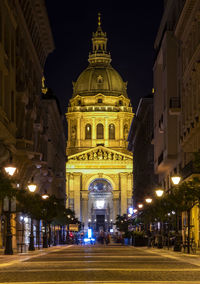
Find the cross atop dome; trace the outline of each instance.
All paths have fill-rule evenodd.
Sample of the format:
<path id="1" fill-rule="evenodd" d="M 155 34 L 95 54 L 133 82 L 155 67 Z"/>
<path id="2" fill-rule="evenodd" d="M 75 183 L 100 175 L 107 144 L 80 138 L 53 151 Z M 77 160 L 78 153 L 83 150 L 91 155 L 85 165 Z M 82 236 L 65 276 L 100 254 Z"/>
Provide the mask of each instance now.
<path id="1" fill-rule="evenodd" d="M 101 26 L 101 13 L 98 13 L 98 26 Z"/>

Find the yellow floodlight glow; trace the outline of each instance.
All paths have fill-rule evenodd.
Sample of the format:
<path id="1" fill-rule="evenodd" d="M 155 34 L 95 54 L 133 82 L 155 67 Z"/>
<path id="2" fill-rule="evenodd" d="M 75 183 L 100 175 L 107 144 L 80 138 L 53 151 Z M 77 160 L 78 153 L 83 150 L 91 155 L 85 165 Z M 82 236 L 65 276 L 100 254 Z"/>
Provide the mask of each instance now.
<path id="1" fill-rule="evenodd" d="M 143 208 L 143 204 L 138 204 L 138 208 L 140 209 Z"/>

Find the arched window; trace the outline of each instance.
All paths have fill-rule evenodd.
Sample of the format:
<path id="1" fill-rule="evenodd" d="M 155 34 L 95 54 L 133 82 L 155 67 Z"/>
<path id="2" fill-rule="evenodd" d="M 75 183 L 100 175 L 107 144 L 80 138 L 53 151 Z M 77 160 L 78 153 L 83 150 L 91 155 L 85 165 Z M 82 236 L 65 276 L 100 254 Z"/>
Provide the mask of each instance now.
<path id="1" fill-rule="evenodd" d="M 115 139 L 115 125 L 114 124 L 110 124 L 109 127 L 109 139 Z"/>
<path id="2" fill-rule="evenodd" d="M 97 138 L 98 139 L 104 139 L 104 128 L 103 124 L 98 124 L 97 127 L 96 131 L 97 129 L 97 136 L 96 134 Z"/>
<path id="3" fill-rule="evenodd" d="M 85 127 L 85 139 L 91 139 L 92 133 L 92 129 L 90 124 L 87 124 Z"/>

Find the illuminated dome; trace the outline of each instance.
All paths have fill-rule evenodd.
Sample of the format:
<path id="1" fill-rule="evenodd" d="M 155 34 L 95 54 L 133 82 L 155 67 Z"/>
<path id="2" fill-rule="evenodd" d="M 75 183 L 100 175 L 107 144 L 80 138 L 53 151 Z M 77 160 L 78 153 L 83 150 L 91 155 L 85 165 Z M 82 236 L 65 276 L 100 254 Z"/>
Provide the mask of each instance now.
<path id="1" fill-rule="evenodd" d="M 81 73 L 76 82 L 73 83 L 73 98 L 77 95 L 94 95 L 100 92 L 106 95 L 111 95 L 118 96 L 123 95 L 127 98 L 126 86 L 127 88 L 127 83 L 123 81 L 121 77 L 117 71 L 110 65 L 111 59 L 110 53 L 107 52 L 107 40 L 106 33 L 103 32 L 101 26 L 100 17 L 99 19 L 97 31 L 93 35 L 92 39 L 93 47 L 92 51 L 89 55 L 89 66 Z"/>
<path id="2" fill-rule="evenodd" d="M 81 73 L 77 81 L 74 85 L 74 95 L 80 94 L 88 95 L 101 92 L 104 94 L 109 93 L 110 96 L 113 92 L 113 95 L 122 95 L 127 96 L 126 89 L 126 83 L 124 83 L 121 77 L 117 71 L 109 64 L 108 66 L 99 66 L 97 63 L 95 66 L 89 65 L 89 67 Z"/>

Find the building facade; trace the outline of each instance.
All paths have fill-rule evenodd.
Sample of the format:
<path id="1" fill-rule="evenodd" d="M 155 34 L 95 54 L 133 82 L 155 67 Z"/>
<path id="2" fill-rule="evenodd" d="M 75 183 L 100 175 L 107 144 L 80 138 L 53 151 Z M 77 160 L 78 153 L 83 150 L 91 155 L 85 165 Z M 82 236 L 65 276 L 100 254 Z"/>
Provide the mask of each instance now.
<path id="1" fill-rule="evenodd" d="M 111 57 L 107 50 L 107 38 L 101 27 L 100 17 L 99 16 L 97 32 L 93 33 L 92 42 L 92 51 L 89 55 L 89 65 L 80 75 L 75 83 L 73 83 L 73 95 L 70 101 L 66 116 L 68 124 L 67 158 L 66 169 L 66 180 L 67 204 L 71 209 L 75 210 L 76 215 L 84 224 L 84 230 L 91 226 L 97 231 L 101 229 L 107 230 L 111 227 L 117 215 L 126 214 L 128 207 L 132 205 L 132 153 L 127 150 L 127 138 L 130 125 L 133 117 L 132 108 L 126 90 L 127 85 L 122 79 L 118 72 L 110 65 Z"/>
<path id="2" fill-rule="evenodd" d="M 195 176 L 199 177 L 199 173 L 194 166 L 194 154 L 200 150 L 199 106 L 200 98 L 199 86 L 200 74 L 199 64 L 200 56 L 200 28 L 200 20 L 199 16 L 200 8 L 200 1 L 186 0 L 174 1 L 170 0 L 165 3 L 165 9 L 157 35 L 155 43 L 155 47 L 157 55 L 154 66 L 154 86 L 155 90 L 154 105 L 154 155 L 155 171 L 158 175 L 160 183 L 167 192 L 172 186 L 170 178 L 175 174 L 181 175 L 182 181 L 187 181 Z M 191 237 L 193 237 L 198 245 L 200 241 L 199 211 L 199 207 L 195 206 L 191 211 Z M 182 213 L 183 237 L 187 236 L 187 228 L 188 222 L 186 214 Z"/>
<path id="3" fill-rule="evenodd" d="M 144 202 L 145 198 L 153 197 L 153 193 L 157 185 L 157 177 L 154 173 L 154 148 L 152 143 L 153 135 L 153 93 L 145 97 L 141 98 L 134 118 L 133 119 L 130 130 L 128 139 L 129 143 L 127 148 L 134 153 L 133 158 L 133 202 L 135 208 L 138 204 Z"/>
<path id="4" fill-rule="evenodd" d="M 33 179 L 37 186 L 37 192 L 42 194 L 47 190 L 51 194 L 55 194 L 59 197 L 65 198 L 65 142 L 63 138 L 64 129 L 62 126 L 62 117 L 56 104 L 54 99 L 50 98 L 48 94 L 45 96 L 42 80 L 44 67 L 48 54 L 52 52 L 54 48 L 54 44 L 45 4 L 45 2 L 40 0 L 33 1 L 29 0 L 4 0 L 0 2 L 0 168 L 2 169 L 6 163 L 13 162 L 17 168 L 17 172 L 15 178 L 17 185 L 17 190 L 26 189 L 29 182 Z M 19 218 L 12 214 L 12 223 L 13 247 L 16 248 L 19 240 L 19 233 L 22 225 Z M 4 247 L 5 242 L 6 224 L 6 220 L 5 215 L 1 212 L 0 233 L 0 247 Z M 30 233 L 29 228 L 30 224 L 26 224 L 27 231 L 26 240 L 28 243 L 28 237 Z M 60 137 L 58 150 L 54 136 Z M 50 160 L 52 155 L 55 161 Z"/>

